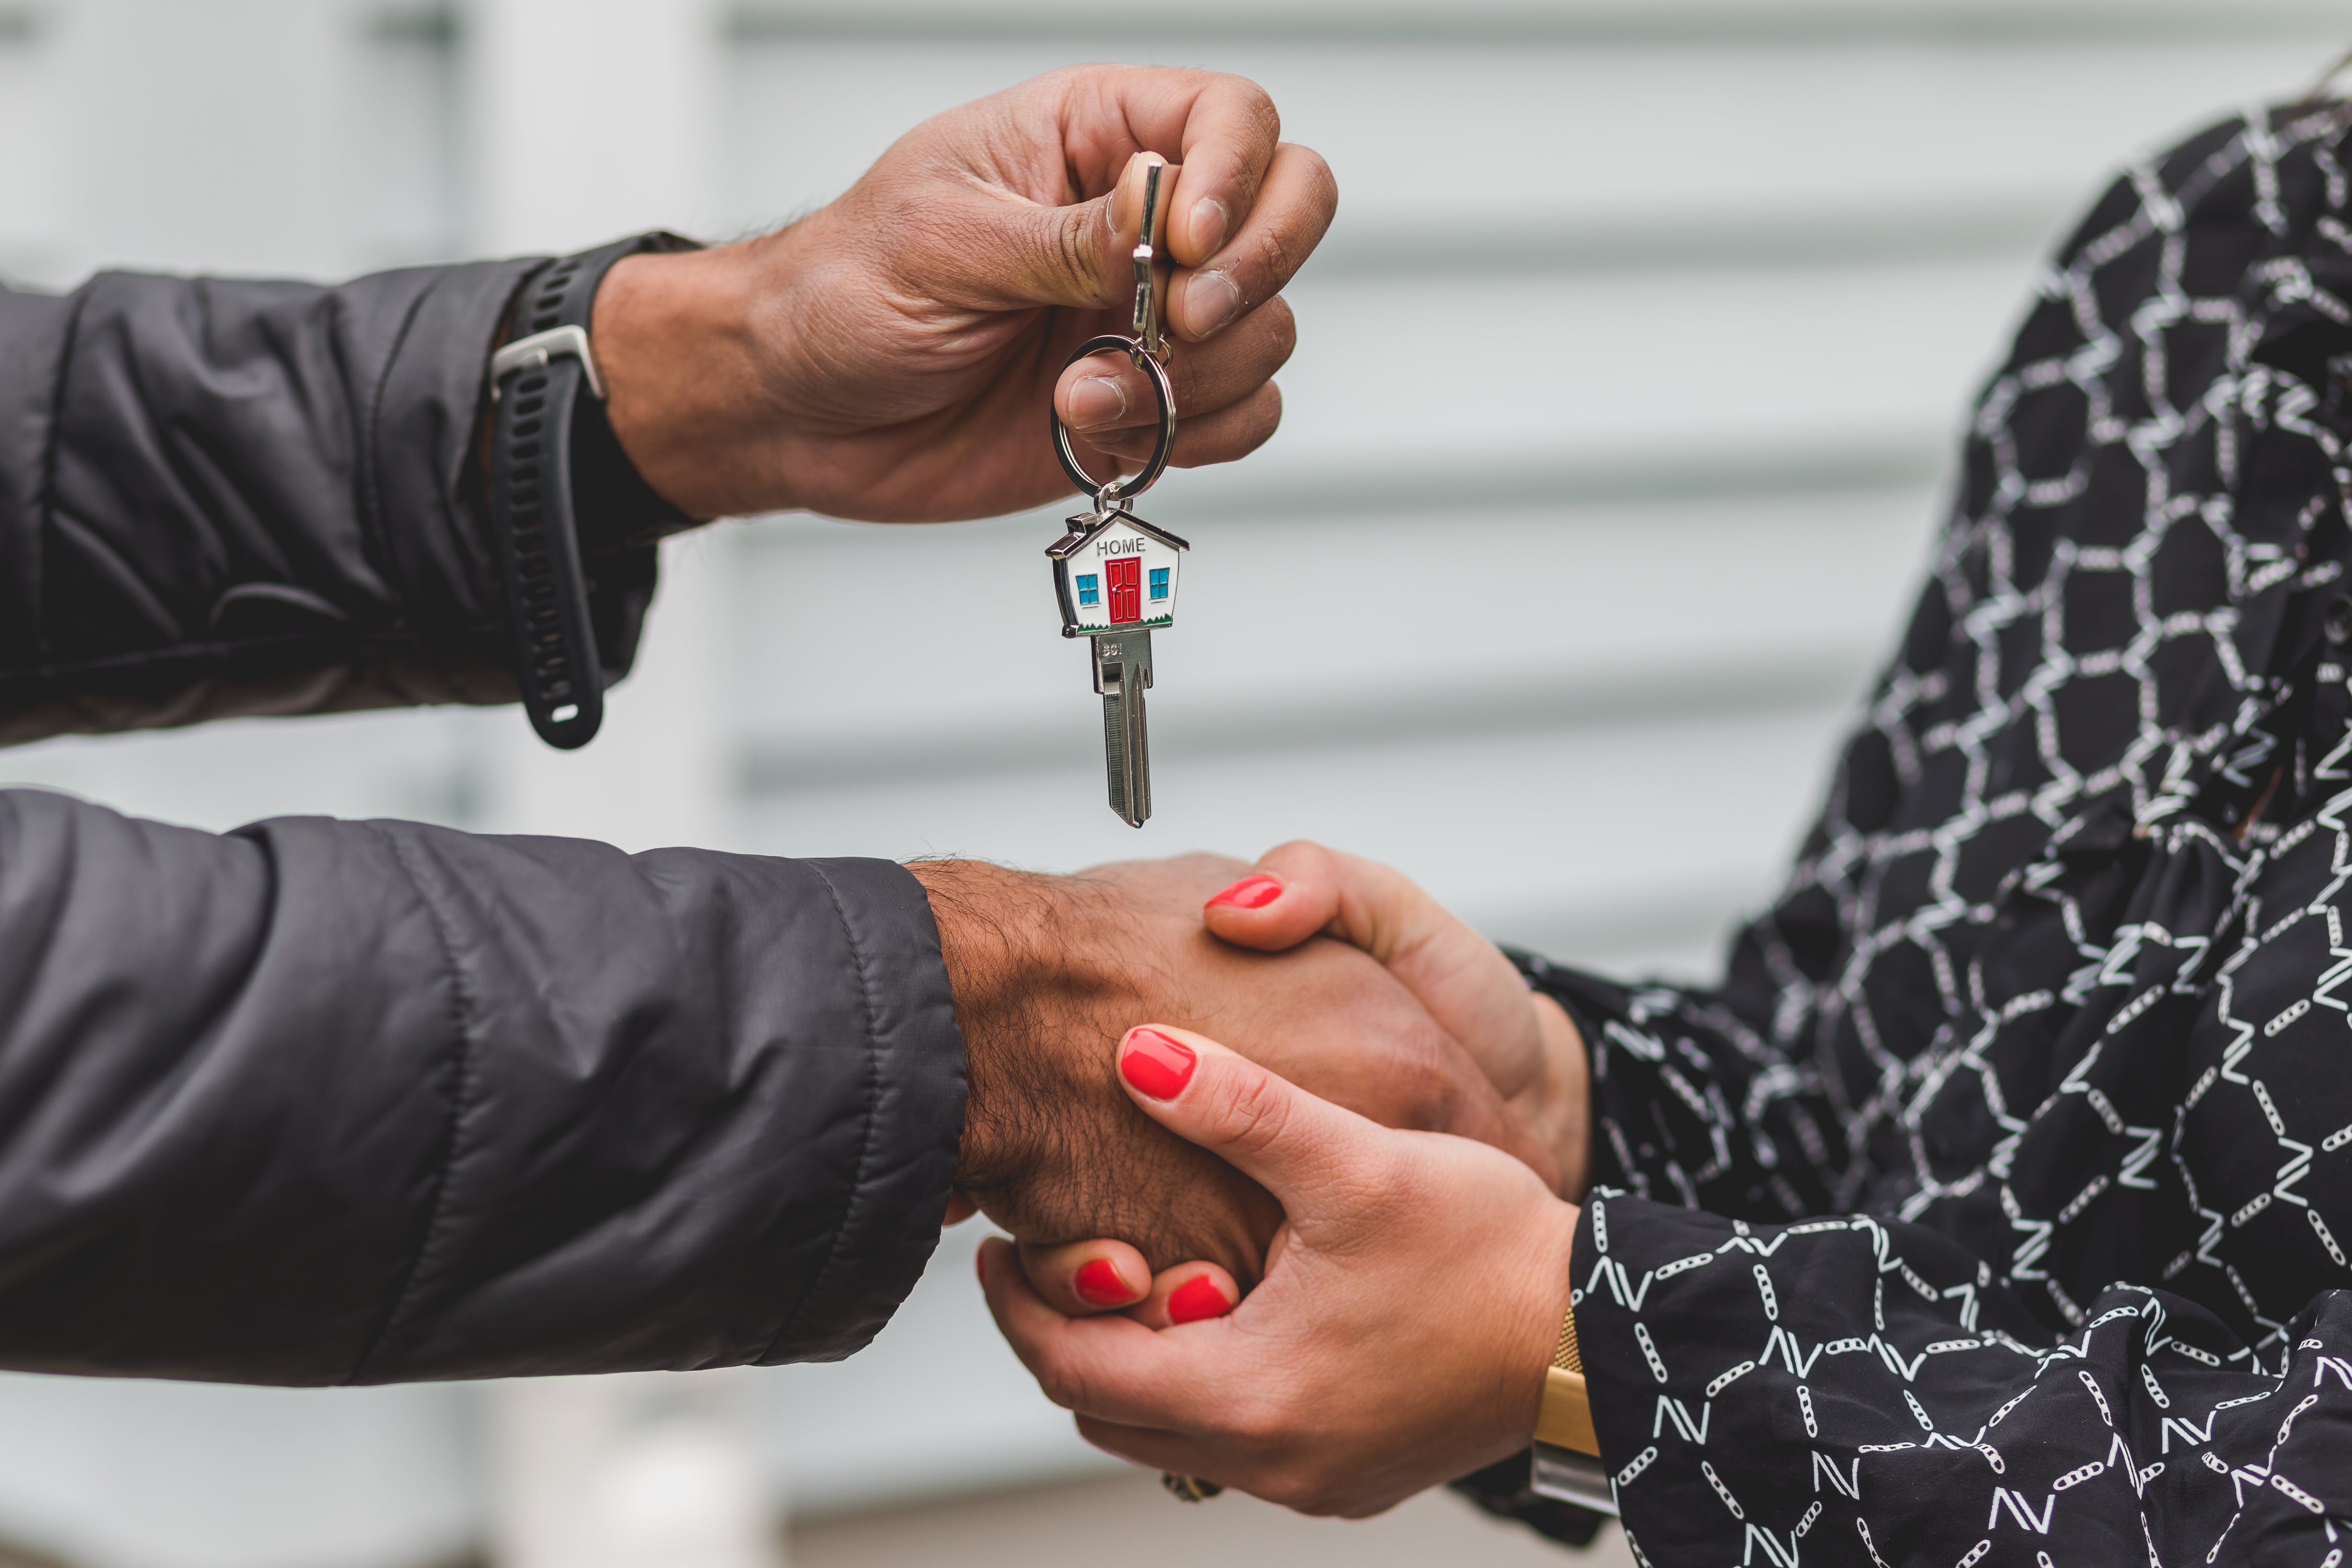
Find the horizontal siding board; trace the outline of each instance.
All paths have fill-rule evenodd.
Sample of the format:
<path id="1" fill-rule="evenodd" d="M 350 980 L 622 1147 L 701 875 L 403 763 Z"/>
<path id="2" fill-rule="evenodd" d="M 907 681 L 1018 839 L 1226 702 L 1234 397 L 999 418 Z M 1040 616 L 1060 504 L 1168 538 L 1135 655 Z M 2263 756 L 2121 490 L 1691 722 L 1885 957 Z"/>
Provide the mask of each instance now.
<path id="1" fill-rule="evenodd" d="M 1312 259 L 1312 279 L 1551 277 L 1566 279 L 1590 273 L 1746 272 L 1988 258 L 2017 263 L 2043 255 L 2074 211 L 2078 196 L 1954 197 L 1933 205 L 1882 201 L 1839 211 L 1825 205 L 1775 211 L 1594 212 L 1564 219 L 1479 213 L 1472 220 L 1430 225 L 1378 210 L 1360 216 L 1350 200 L 1348 219 L 1328 235 Z"/>
<path id="2" fill-rule="evenodd" d="M 1128 36 L 1181 44 L 1217 34 L 1300 38 L 1327 43 L 1365 40 L 1572 44 L 1591 48 L 1631 41 L 1674 43 L 1724 39 L 1800 49 L 1858 37 L 1947 45 L 2129 37 L 2235 38 L 2253 33 L 2318 31 L 2340 21 L 2340 11 L 2320 0 L 1778 0 L 1775 4 L 1739 4 L 1718 0 L 1459 0 L 1441 7 L 1421 0 L 1285 0 L 1274 5 L 1246 0 L 1196 0 L 1178 12 L 1141 9 L 1128 24 Z M 729 16 L 732 32 L 751 38 L 916 37 L 972 40 L 1066 37 L 1104 25 L 1099 0 L 996 0 L 985 6 L 922 0 L 745 0 Z"/>
<path id="3" fill-rule="evenodd" d="M 1893 636 L 1924 557 L 1936 508 L 1932 490 L 1910 489 L 1830 497 L 1396 518 L 1264 526 L 1243 520 L 1193 531 L 1179 625 L 1155 637 L 1154 736 L 1169 748 L 1215 752 L 1292 728 L 1342 736 L 1443 720 L 1448 701 L 1464 700 L 1449 723 L 1486 731 L 1608 719 L 1633 707 L 1774 700 L 1771 691 L 1853 696 Z M 1041 517 L 941 530 L 778 521 L 746 536 L 738 588 L 735 701 L 754 750 L 754 777 L 775 786 L 845 768 L 862 779 L 900 765 L 913 777 L 980 741 L 1002 768 L 1066 743 L 1083 752 L 1098 734 L 1084 647 L 1061 637 L 1042 551 L 1058 528 Z M 1503 718 L 1515 704 L 1531 716 L 1516 727 Z M 1317 600 L 1348 611 L 1318 616 Z"/>
<path id="4" fill-rule="evenodd" d="M 69 737 L 0 751 L 0 786 L 43 786 L 89 798 L 131 814 L 218 831 L 275 816 L 329 815 L 350 818 L 393 817 L 467 826 L 478 801 L 479 779 L 467 766 L 488 735 L 523 721 L 516 710 L 428 709 L 304 718 L 238 720 L 184 729 L 93 737 Z"/>
<path id="5" fill-rule="evenodd" d="M 1291 697 L 1246 704 L 1162 703 L 1152 710 L 1151 754 L 1162 765 L 1243 756 L 1274 766 L 1315 770 L 1333 752 L 1405 737 L 1432 746 L 1527 733 L 1558 733 L 1633 721 L 1697 719 L 1805 711 L 1853 696 L 1863 686 L 1862 664 L 1849 650 L 1759 650 L 1732 668 L 1690 668 L 1612 679 L 1585 671 L 1548 679 L 1505 670 L 1445 689 L 1387 692 L 1359 678 L 1319 690 L 1303 678 L 1273 683 Z M 936 726 L 847 739 L 768 738 L 745 748 L 742 782 L 756 795 L 951 776 L 959 780 L 1099 765 L 1100 731 L 1066 712 L 1054 720 L 982 721 L 967 711 Z"/>
<path id="6" fill-rule="evenodd" d="M 892 1502 L 1118 1471 L 1124 1465 L 1078 1437 L 1068 1412 L 1049 1403 L 996 1330 L 973 1280 L 974 1253 L 992 1227 L 980 1224 L 944 1230 L 928 1271 L 869 1349 L 845 1361 L 764 1368 L 740 1374 L 750 1397 L 740 1407 L 758 1445 L 786 1480 L 793 1513 L 874 1508 Z M 928 1568 L 939 1553 L 859 1556 L 854 1562 Z M 992 1542 L 968 1553 L 982 1564 L 1016 1562 L 1017 1554 Z M 1007 1505 L 1034 1510 L 1039 1504 L 1021 1497 Z"/>
<path id="7" fill-rule="evenodd" d="M 1456 516 L 1494 510 L 1829 496 L 1930 484 L 1940 479 L 1952 461 L 1953 443 L 1942 429 L 1906 432 L 1822 430 L 1800 438 L 1745 442 L 1722 437 L 1678 444 L 1663 463 L 1657 451 L 1563 448 L 1478 453 L 1472 463 L 1440 451 L 1385 453 L 1325 468 L 1300 462 L 1278 465 L 1279 446 L 1243 462 L 1185 470 L 1171 489 L 1155 490 L 1144 509 L 1171 526 L 1187 529 L 1234 521 L 1264 527 L 1441 511 Z M 1037 515 L 1058 518 L 1067 505 Z"/>
<path id="8" fill-rule="evenodd" d="M 728 199 L 737 222 L 758 225 L 831 198 L 918 121 L 1073 60 L 1119 59 L 1234 70 L 1264 84 L 1283 110 L 1286 135 L 1323 152 L 1339 176 L 1345 201 L 1333 245 L 1344 256 L 1353 229 L 1373 251 L 1414 233 L 1457 223 L 1492 233 L 1507 250 L 1517 233 L 1600 224 L 1599 250 L 1654 251 L 1658 234 L 1804 230 L 1814 223 L 1865 231 L 1999 209 L 2007 238 L 2032 248 L 2032 215 L 2059 220 L 2126 157 L 2242 102 L 2294 96 L 2352 39 L 2352 20 L 2286 37 L 2249 31 L 2190 39 L 1937 48 L 1900 43 L 1822 43 L 1785 55 L 1698 42 L 1594 49 L 1543 45 L 1285 43 L 1209 32 L 1161 46 L 1093 31 L 1032 40 L 929 38 L 919 27 L 887 39 L 747 39 L 730 52 L 722 106 Z"/>
<path id="9" fill-rule="evenodd" d="M 1301 349 L 1280 376 L 1286 403 L 1281 434 L 1248 465 L 1259 479 L 1343 478 L 1346 468 L 1442 466 L 1462 472 L 1539 453 L 1560 462 L 1645 460 L 1662 468 L 1727 445 L 1748 448 L 1843 443 L 1921 442 L 1958 427 L 1966 399 L 2028 295 L 2032 268 L 2011 261 L 1712 275 L 1615 274 L 1551 288 L 1539 277 L 1476 279 L 1454 287 L 1304 279 L 1295 290 Z"/>
<path id="10" fill-rule="evenodd" d="M 1155 760 L 1155 819 L 1139 834 L 1110 816 L 1098 761 L 1022 774 L 961 778 L 951 762 L 897 784 L 764 795 L 746 805 L 745 831 L 751 847 L 772 854 L 969 855 L 1052 870 L 1203 847 L 1248 858 L 1290 837 L 1315 837 L 1404 867 L 1444 903 L 1500 939 L 1515 935 L 1506 921 L 1535 911 L 1655 905 L 1660 889 L 1712 889 L 1720 904 L 1691 919 L 1720 921 L 1768 896 L 1821 789 L 1832 741 L 1847 719 L 1845 705 L 1684 721 L 1621 722 L 1553 732 L 1434 741 L 1409 738 L 1307 753 Z"/>
<path id="11" fill-rule="evenodd" d="M 66 248 L 65 162 L 70 137 L 58 112 L 62 99 L 55 53 L 25 15 L 13 30 L 0 11 L 0 279 L 56 282 L 58 255 Z"/>

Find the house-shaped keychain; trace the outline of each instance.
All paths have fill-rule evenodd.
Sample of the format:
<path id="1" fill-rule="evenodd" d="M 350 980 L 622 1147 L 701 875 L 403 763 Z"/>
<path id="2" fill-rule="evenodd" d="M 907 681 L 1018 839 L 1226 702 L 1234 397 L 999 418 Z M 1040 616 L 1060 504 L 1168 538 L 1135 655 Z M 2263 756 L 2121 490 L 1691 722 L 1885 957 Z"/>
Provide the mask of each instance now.
<path id="1" fill-rule="evenodd" d="M 1172 623 L 1181 556 L 1190 547 L 1186 542 L 1121 510 L 1100 516 L 1085 515 L 1070 520 L 1070 532 L 1049 547 L 1066 637 L 1091 637 L 1165 627 Z"/>
<path id="2" fill-rule="evenodd" d="M 1172 625 L 1181 556 L 1190 547 L 1184 541 L 1133 516 L 1112 500 L 1104 500 L 1095 512 L 1069 519 L 1066 535 L 1048 547 L 1066 637 L 1090 639 L 1095 690 L 1103 697 L 1106 756 L 1111 808 L 1130 826 L 1139 827 L 1151 813 L 1144 693 L 1152 686 L 1151 631 Z"/>

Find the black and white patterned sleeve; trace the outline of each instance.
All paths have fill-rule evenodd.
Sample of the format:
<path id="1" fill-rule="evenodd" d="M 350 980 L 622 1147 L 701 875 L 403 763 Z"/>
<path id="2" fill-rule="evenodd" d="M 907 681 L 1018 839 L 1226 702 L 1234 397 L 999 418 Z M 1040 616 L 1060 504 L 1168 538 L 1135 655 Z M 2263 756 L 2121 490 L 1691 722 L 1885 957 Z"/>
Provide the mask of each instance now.
<path id="1" fill-rule="evenodd" d="M 2221 1561 L 2335 1567 L 2352 1558 L 2352 1290 L 2323 1293 L 2296 1319 L 2284 1375 L 2264 1369 L 2215 1317 L 2169 1293 L 2118 1285 L 2098 1296 L 2077 1331 L 2054 1337 L 1996 1284 L 1982 1263 L 1952 1240 L 1916 1226 L 1845 1215 L 1765 1226 L 1609 1193 L 1588 1204 L 1575 1254 L 1575 1310 L 1599 1436 L 1631 1539 L 1646 1563 L 2029 1565 L 2192 1561 Z"/>
<path id="2" fill-rule="evenodd" d="M 1730 980 L 1720 991 L 1615 984 L 1526 954 L 1513 954 L 1532 985 L 1561 1003 L 1584 1037 L 1593 1078 L 1591 1184 L 1745 1218 L 1791 1219 L 1851 1204 L 1849 1149 L 1841 1121 L 1805 1045 L 1814 1013 L 1813 988 L 1787 959 L 1786 903 L 1743 931 L 1736 945 Z"/>

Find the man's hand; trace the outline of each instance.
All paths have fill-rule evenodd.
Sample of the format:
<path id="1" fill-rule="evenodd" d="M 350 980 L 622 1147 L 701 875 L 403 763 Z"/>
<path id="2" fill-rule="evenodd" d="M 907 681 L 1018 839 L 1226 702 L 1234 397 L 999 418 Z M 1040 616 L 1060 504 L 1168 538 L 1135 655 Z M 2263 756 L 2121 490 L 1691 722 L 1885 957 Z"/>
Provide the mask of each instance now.
<path id="1" fill-rule="evenodd" d="M 1074 878 L 1037 876 L 972 862 L 918 863 L 910 868 L 929 891 L 966 1043 L 970 1092 L 956 1186 L 1023 1242 L 1041 1247 L 1106 1235 L 1124 1238 L 1153 1270 L 1192 1258 L 1219 1266 L 1244 1287 L 1257 1279 L 1281 1213 L 1264 1189 L 1217 1157 L 1171 1134 L 1139 1111 L 1113 1072 L 1113 1047 L 1145 1017 L 1210 1029 L 1288 1078 L 1382 1124 L 1461 1133 L 1501 1146 L 1555 1178 L 1544 1152 L 1525 1136 L 1477 1066 L 1379 963 L 1339 942 L 1317 938 L 1278 956 L 1243 951 L 1212 938 L 1200 924 L 1201 901 L 1244 868 L 1228 859 L 1193 858 L 1104 867 Z"/>
<path id="2" fill-rule="evenodd" d="M 1262 1284 L 1227 1315 L 1190 1321 L 1162 1310 L 1163 1331 L 1119 1316 L 1070 1317 L 1033 1289 L 1004 1243 L 984 1243 L 982 1279 L 998 1324 L 1049 1397 L 1076 1412 L 1080 1434 L 1102 1448 L 1152 1468 L 1202 1477 L 1309 1512 L 1366 1515 L 1525 1447 L 1535 1427 L 1546 1372 L 1570 1299 L 1570 1260 L 1579 1214 L 1520 1163 L 1464 1140 L 1389 1131 L 1325 1102 L 1195 1034 L 1156 1026 L 1137 1029 L 1118 1049 L 1122 1082 L 1151 1119 L 1265 1183 L 1286 1214 Z"/>
<path id="3" fill-rule="evenodd" d="M 1066 68 L 930 120 L 901 139 L 843 197 L 780 233 L 695 254 L 633 257 L 612 268 L 594 305 L 593 333 L 615 433 L 648 483 L 679 508 L 700 518 L 800 508 L 873 521 L 944 521 L 1019 510 L 1068 490 L 1045 428 L 1049 397 L 1068 425 L 1100 450 L 1137 458 L 1149 452 L 1156 411 L 1142 375 L 1117 355 L 1062 367 L 1076 344 L 1100 332 L 1128 331 L 1144 153 L 1181 166 L 1165 195 L 1171 368 L 1181 419 L 1172 461 L 1190 466 L 1238 458 L 1266 440 L 1281 413 L 1272 376 L 1292 352 L 1295 323 L 1277 293 L 1319 241 L 1336 210 L 1336 184 L 1319 156 L 1279 141 L 1279 119 L 1266 94 L 1243 79 L 1192 70 L 1095 66 Z"/>

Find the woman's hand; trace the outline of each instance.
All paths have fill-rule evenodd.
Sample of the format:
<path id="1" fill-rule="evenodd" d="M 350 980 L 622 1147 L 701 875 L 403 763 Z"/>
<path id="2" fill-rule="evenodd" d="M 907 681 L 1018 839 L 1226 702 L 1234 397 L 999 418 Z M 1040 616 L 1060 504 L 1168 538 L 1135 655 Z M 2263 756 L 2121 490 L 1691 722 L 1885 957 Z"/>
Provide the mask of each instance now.
<path id="1" fill-rule="evenodd" d="M 779 233 L 694 254 L 634 257 L 614 266 L 595 303 L 593 333 L 616 434 L 649 484 L 688 514 L 704 517 L 800 508 L 873 521 L 940 521 L 1014 511 L 1069 491 L 1045 429 L 1048 401 L 1097 449 L 1138 458 L 1150 452 L 1157 414 L 1144 376 L 1118 355 L 1098 355 L 1064 370 L 1066 355 L 1090 335 L 1129 331 L 1145 154 L 1181 166 L 1163 189 L 1166 322 L 1175 342 L 1170 366 L 1181 418 L 1172 460 L 1181 466 L 1233 460 L 1265 442 L 1280 418 L 1280 395 L 1270 380 L 1294 347 L 1295 323 L 1277 294 L 1319 241 L 1336 211 L 1337 185 L 1319 156 L 1279 140 L 1279 118 L 1266 94 L 1244 79 L 1193 70 L 1089 65 L 1057 71 L 928 121 L 899 140 L 845 195 Z"/>
<path id="2" fill-rule="evenodd" d="M 1097 1446 L 1149 1467 L 1203 1477 L 1308 1512 L 1363 1516 L 1507 1456 L 1528 1442 L 1570 1287 L 1570 1254 L 1579 1211 L 1557 1199 L 1524 1164 L 1485 1145 L 1440 1134 L 1392 1131 L 1318 1099 L 1202 1037 L 1170 1027 L 1134 1030 L 1118 1047 L 1118 1078 L 1144 1113 L 1262 1184 L 1284 1208 L 1264 1281 L 1229 1313 L 1156 1330 L 1122 1315 L 1069 1317 L 1031 1288 L 1008 1243 L 991 1240 L 982 1251 L 982 1281 L 999 1326 L 1050 1397 L 1077 1414 L 1079 1432 Z"/>
<path id="3" fill-rule="evenodd" d="M 1559 1004 L 1531 989 L 1502 952 L 1390 866 L 1296 840 L 1266 853 L 1247 876 L 1206 900 L 1202 915 L 1209 931 L 1234 945 L 1269 952 L 1286 951 L 1320 933 L 1349 942 L 1380 962 L 1470 1054 L 1536 1142 L 1551 1152 L 1559 1170 L 1560 1195 L 1580 1200 L 1590 1177 L 1590 1068 L 1584 1042 Z"/>

